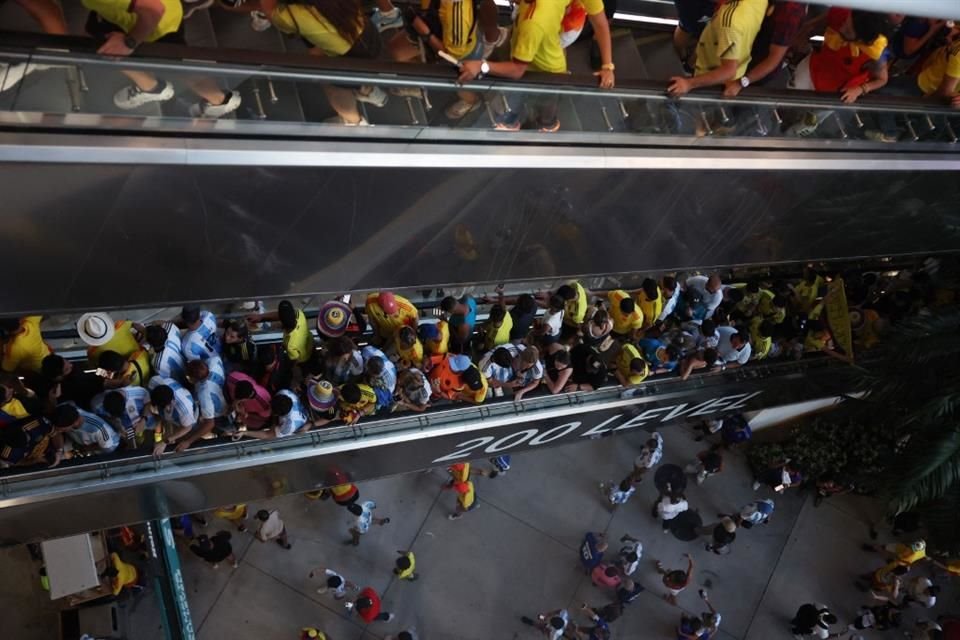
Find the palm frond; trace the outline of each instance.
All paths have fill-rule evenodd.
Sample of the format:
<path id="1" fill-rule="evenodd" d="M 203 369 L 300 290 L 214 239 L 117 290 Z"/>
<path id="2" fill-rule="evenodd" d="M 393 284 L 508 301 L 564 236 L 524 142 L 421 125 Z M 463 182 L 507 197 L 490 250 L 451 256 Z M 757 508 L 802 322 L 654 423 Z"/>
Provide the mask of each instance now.
<path id="1" fill-rule="evenodd" d="M 903 453 L 895 458 L 888 472 L 884 490 L 892 499 L 898 510 L 908 510 L 921 503 L 934 501 L 947 493 L 960 479 L 960 430 L 952 429 L 944 433 L 937 434 L 925 433 L 917 434 L 910 442 Z"/>

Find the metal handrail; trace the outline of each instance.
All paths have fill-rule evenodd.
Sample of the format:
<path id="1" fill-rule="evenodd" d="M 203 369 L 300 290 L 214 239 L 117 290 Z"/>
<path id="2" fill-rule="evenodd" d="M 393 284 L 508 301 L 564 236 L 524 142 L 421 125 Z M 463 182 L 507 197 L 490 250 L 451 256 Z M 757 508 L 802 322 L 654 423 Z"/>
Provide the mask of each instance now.
<path id="1" fill-rule="evenodd" d="M 0 55 L 20 62 L 59 65 L 78 65 L 141 69 L 309 82 L 372 83 L 389 86 L 416 86 L 457 91 L 455 70 L 451 66 L 341 58 L 220 48 L 208 48 L 159 43 L 144 44 L 129 58 L 117 59 L 96 55 L 93 40 L 69 36 L 55 36 L 0 31 Z M 630 78 L 627 70 L 621 70 L 614 90 L 599 90 L 592 75 L 572 74 L 527 73 L 522 80 L 487 78 L 461 85 L 475 90 L 570 95 L 717 105 L 804 108 L 828 108 L 839 111 L 890 111 L 949 116 L 960 116 L 956 109 L 924 99 L 871 94 L 851 105 L 842 103 L 836 95 L 805 91 L 777 91 L 754 86 L 747 88 L 735 99 L 724 98 L 720 88 L 703 89 L 678 99 L 666 95 L 665 81 Z"/>
<path id="2" fill-rule="evenodd" d="M 533 412 L 577 413 L 636 404 L 651 396 L 668 397 L 680 387 L 702 387 L 735 382 L 804 374 L 812 369 L 833 370 L 848 366 L 832 358 L 813 356 L 800 360 L 760 364 L 725 372 L 718 371 L 698 374 L 685 381 L 676 376 L 653 377 L 635 387 L 627 388 L 615 385 L 591 391 L 529 397 L 518 403 L 505 399 L 472 406 L 450 404 L 421 413 L 407 413 L 400 416 L 366 420 L 352 426 L 339 425 L 271 441 L 251 440 L 203 444 L 182 453 L 157 459 L 142 453 L 122 457 L 99 456 L 51 469 L 6 470 L 0 473 L 0 503 L 65 487 L 63 482 L 97 482 L 120 476 L 170 474 L 178 476 L 211 472 L 226 466 L 233 468 L 264 464 L 263 457 L 270 457 L 272 462 L 312 455 L 317 447 L 332 443 L 407 432 L 421 432 L 453 427 L 459 424 L 485 422 Z M 875 350 L 867 358 L 875 358 Z"/>

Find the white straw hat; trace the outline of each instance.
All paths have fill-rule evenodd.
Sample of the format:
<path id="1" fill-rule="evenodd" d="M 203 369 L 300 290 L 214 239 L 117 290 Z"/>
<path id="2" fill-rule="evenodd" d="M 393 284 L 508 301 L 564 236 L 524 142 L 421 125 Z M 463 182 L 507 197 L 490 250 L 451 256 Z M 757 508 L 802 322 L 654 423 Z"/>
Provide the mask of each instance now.
<path id="1" fill-rule="evenodd" d="M 94 347 L 101 346 L 107 343 L 113 338 L 115 330 L 114 326 L 114 322 L 108 314 L 100 312 L 82 314 L 77 323 L 77 329 L 79 336 L 83 342 L 90 346 Z"/>

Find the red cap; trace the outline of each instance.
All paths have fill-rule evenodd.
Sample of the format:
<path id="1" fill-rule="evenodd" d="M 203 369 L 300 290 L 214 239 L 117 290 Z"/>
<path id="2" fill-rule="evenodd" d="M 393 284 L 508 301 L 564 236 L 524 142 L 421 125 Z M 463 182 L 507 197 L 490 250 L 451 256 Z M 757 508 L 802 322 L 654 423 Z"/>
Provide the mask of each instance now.
<path id="1" fill-rule="evenodd" d="M 385 291 L 378 294 L 378 301 L 379 305 L 386 315 L 395 315 L 398 311 L 398 306 L 395 295 L 391 292 Z"/>

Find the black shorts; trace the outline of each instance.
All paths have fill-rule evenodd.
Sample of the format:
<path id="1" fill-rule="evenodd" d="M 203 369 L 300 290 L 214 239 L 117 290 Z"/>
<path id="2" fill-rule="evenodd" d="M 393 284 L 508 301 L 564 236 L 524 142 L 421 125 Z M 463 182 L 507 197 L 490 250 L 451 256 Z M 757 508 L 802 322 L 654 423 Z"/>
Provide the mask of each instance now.
<path id="1" fill-rule="evenodd" d="M 117 25 L 106 20 L 102 16 L 92 11 L 88 14 L 88 18 L 85 27 L 87 34 L 99 42 L 104 42 L 111 33 L 119 32 L 123 32 L 123 29 Z M 154 41 L 164 43 L 186 45 L 182 22 L 177 31 L 169 33 Z"/>
<path id="2" fill-rule="evenodd" d="M 679 26 L 681 30 L 694 36 L 699 37 L 712 16 L 716 6 L 713 0 L 673 0 L 678 14 Z"/>

